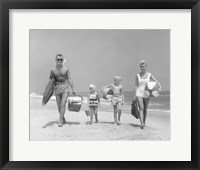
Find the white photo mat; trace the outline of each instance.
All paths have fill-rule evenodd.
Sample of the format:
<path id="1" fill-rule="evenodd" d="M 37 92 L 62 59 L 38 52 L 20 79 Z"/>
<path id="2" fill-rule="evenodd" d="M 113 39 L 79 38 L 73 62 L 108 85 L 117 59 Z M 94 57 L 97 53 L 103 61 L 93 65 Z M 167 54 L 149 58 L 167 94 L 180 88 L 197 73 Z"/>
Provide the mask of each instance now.
<path id="1" fill-rule="evenodd" d="M 9 35 L 10 39 L 10 57 L 9 61 L 10 73 L 10 102 L 9 106 L 10 110 L 9 116 L 10 138 L 9 151 L 10 161 L 191 161 L 191 10 L 136 10 L 132 9 L 126 10 L 67 10 L 23 10 L 15 9 L 10 11 Z M 170 29 L 170 79 L 170 93 L 171 97 L 170 101 L 171 137 L 171 141 L 29 141 L 29 29 Z M 91 153 L 90 148 L 93 148 Z"/>

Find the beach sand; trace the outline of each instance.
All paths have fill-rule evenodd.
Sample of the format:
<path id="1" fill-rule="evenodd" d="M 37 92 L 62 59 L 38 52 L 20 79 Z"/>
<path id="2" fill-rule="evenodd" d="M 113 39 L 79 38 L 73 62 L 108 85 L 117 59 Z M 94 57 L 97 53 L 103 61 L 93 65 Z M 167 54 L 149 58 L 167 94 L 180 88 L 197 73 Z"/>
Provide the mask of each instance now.
<path id="1" fill-rule="evenodd" d="M 87 124 L 90 118 L 86 116 L 85 111 L 88 109 L 86 104 L 83 104 L 80 112 L 69 112 L 66 106 L 66 110 L 65 117 L 68 122 L 62 126 L 64 127 L 58 127 L 57 121 L 59 115 L 57 109 L 56 103 L 53 99 L 44 107 L 41 106 L 41 100 L 36 100 L 30 99 L 30 140 L 33 141 L 102 141 L 106 141 L 121 140 L 125 141 L 134 140 L 170 140 L 170 112 L 154 111 L 148 111 L 146 123 L 146 127 L 144 129 L 140 129 L 140 123 L 139 119 L 134 118 L 130 113 L 131 108 L 128 105 L 122 112 L 121 120 L 121 124 L 119 125 L 114 124 L 113 114 L 111 105 L 106 106 L 102 106 L 99 110 L 98 115 L 99 123 L 94 123 L 91 125 Z"/>

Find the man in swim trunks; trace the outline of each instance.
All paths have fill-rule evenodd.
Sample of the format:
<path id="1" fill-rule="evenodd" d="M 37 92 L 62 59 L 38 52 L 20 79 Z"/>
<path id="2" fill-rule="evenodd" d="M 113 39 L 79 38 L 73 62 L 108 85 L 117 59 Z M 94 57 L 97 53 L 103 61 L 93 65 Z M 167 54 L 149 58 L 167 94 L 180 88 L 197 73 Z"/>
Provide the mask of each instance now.
<path id="1" fill-rule="evenodd" d="M 56 66 L 50 71 L 50 75 L 49 77 L 50 79 L 55 78 L 55 93 L 57 105 L 60 116 L 59 115 L 58 126 L 61 127 L 62 127 L 63 123 L 66 123 L 65 116 L 64 118 L 66 104 L 69 92 L 69 85 L 74 93 L 75 93 L 72 79 L 71 80 L 70 72 L 68 67 L 64 66 L 64 59 L 62 54 L 57 54 L 56 57 L 55 62 L 56 60 Z"/>

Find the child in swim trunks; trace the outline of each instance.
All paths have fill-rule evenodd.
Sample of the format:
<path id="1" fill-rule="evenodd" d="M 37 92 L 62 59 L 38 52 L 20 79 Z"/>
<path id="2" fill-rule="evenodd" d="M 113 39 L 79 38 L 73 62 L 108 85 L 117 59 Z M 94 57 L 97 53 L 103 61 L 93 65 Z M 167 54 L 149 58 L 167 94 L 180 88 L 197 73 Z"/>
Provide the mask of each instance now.
<path id="1" fill-rule="evenodd" d="M 99 95 L 96 91 L 96 89 L 95 85 L 91 84 L 90 83 L 89 88 L 90 93 L 88 95 L 88 105 L 90 109 L 91 113 L 90 111 L 91 115 L 90 113 L 90 124 L 94 123 L 93 122 L 93 115 L 95 115 L 95 122 L 98 123 L 98 108 L 100 104 L 100 100 Z"/>
<path id="2" fill-rule="evenodd" d="M 121 115 L 122 111 L 122 107 L 124 100 L 123 89 L 122 91 L 123 87 L 120 83 L 121 81 L 121 77 L 119 76 L 114 76 L 114 83 L 105 87 L 110 88 L 111 88 L 113 92 L 112 101 L 112 103 L 114 111 L 114 120 L 117 125 L 121 124 L 120 123 Z"/>

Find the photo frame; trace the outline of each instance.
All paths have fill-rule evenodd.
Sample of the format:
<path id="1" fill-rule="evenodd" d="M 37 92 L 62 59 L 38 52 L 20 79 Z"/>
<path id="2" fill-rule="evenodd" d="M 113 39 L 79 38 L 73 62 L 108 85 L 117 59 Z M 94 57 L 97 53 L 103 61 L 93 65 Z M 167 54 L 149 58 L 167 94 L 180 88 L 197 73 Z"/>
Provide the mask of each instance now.
<path id="1" fill-rule="evenodd" d="M 200 4 L 199 0 L 190 1 L 192 0 L 170 1 L 171 0 L 162 1 L 157 1 L 133 0 L 121 1 L 123 0 L 109 1 L 105 1 L 101 0 L 97 1 L 72 1 L 66 0 L 62 1 L 46 0 L 39 1 L 39 0 L 28 1 L 24 0 L 8 0 L 6 1 L 2 0 L 0 4 L 0 10 L 1 18 L 0 22 L 1 28 L 1 41 L 0 47 L 1 55 L 0 60 L 1 66 L 0 79 L 1 77 L 0 104 L 0 122 L 1 126 L 0 137 L 1 137 L 0 146 L 1 155 L 0 162 L 1 169 L 46 169 L 50 168 L 57 169 L 74 169 L 78 168 L 91 169 L 112 169 L 116 168 L 125 169 L 131 168 L 132 169 L 153 169 L 157 168 L 162 169 L 200 169 L 199 146 L 200 129 L 198 125 L 200 123 L 200 119 L 198 115 L 199 111 L 199 107 L 198 103 L 199 97 L 199 69 L 198 71 L 199 62 L 198 58 L 200 46 L 199 40 L 200 28 L 199 20 L 200 16 Z M 10 84 L 9 65 L 10 61 L 9 56 L 9 9 L 86 9 L 191 9 L 191 45 L 192 43 L 191 51 L 191 61 L 192 67 L 191 74 L 191 109 L 191 119 L 192 123 L 191 130 L 191 161 L 156 161 L 152 162 L 148 161 L 129 161 L 125 162 L 120 161 L 116 162 L 106 161 L 95 161 L 91 162 L 77 161 L 69 161 L 65 162 L 57 161 L 50 162 L 34 161 L 33 162 L 27 161 L 9 161 L 9 112 L 12 108 L 9 107 L 10 95 L 9 88 Z"/>

